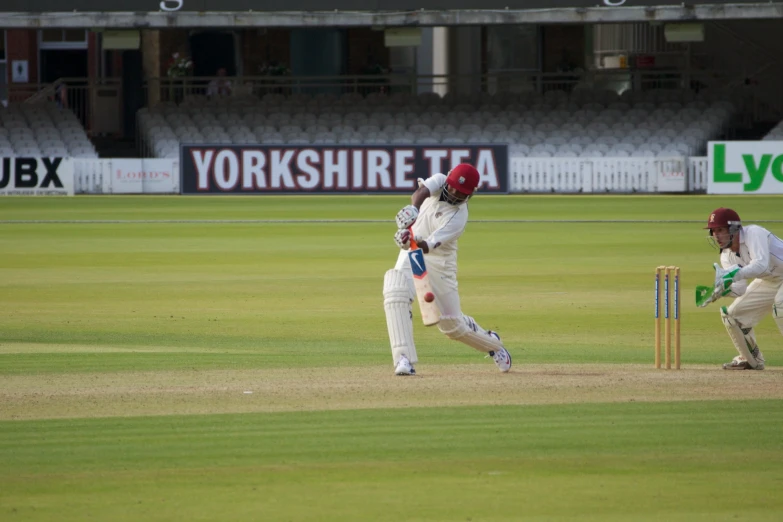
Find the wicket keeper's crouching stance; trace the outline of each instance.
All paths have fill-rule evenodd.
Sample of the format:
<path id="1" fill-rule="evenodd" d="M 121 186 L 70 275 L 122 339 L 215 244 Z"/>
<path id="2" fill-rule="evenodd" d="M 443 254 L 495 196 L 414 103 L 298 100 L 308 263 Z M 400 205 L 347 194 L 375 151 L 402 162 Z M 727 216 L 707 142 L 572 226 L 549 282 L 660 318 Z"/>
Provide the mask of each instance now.
<path id="1" fill-rule="evenodd" d="M 418 360 L 413 335 L 412 303 L 416 294 L 409 257 L 407 251 L 411 246 L 411 229 L 414 241 L 425 255 L 425 263 L 435 299 L 440 309 L 439 330 L 448 337 L 490 355 L 503 373 L 511 368 L 511 358 L 497 334 L 480 327 L 473 318 L 462 313 L 457 280 L 457 240 L 464 232 L 468 219 L 468 201 L 479 184 L 479 173 L 471 164 L 460 164 L 450 171 L 448 175 L 436 174 L 426 180 L 418 179 L 419 188 L 412 194 L 412 203 L 398 212 L 396 220 L 399 229 L 394 240 L 402 250 L 394 268 L 386 272 L 384 279 L 384 304 L 391 347 L 396 375 L 415 375 L 414 366 Z"/>
<path id="2" fill-rule="evenodd" d="M 718 208 L 710 214 L 707 227 L 711 239 L 721 251 L 720 260 L 721 268 L 715 263 L 716 281 L 712 296 L 704 302 L 703 306 L 724 296 L 736 297 L 732 305 L 720 307 L 721 317 L 729 335 L 739 354 L 730 362 L 723 365 L 724 370 L 764 370 L 765 360 L 757 344 L 753 328 L 771 311 L 778 327 L 783 335 L 783 241 L 766 229 L 757 225 L 742 226 L 738 213 L 728 208 Z"/>

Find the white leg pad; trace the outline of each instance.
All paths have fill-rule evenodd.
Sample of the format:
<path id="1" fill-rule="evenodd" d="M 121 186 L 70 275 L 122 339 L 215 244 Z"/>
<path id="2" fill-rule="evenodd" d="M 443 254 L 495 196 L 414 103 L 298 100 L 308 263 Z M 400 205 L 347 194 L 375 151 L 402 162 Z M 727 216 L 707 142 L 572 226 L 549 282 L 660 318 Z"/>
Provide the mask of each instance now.
<path id="1" fill-rule="evenodd" d="M 460 317 L 442 317 L 438 327 L 441 332 L 451 339 L 459 341 L 481 352 L 487 353 L 496 351 L 504 347 L 502 342 L 490 334 L 478 325 L 472 317 L 464 315 Z"/>
<path id="2" fill-rule="evenodd" d="M 414 296 L 412 288 L 412 279 L 402 271 L 391 269 L 386 272 L 384 279 L 384 307 L 386 316 L 388 332 L 394 364 L 396 365 L 401 355 L 405 355 L 413 365 L 418 361 L 413 335 L 412 305 Z"/>
<path id="3" fill-rule="evenodd" d="M 733 343 L 741 358 L 747 361 L 754 369 L 764 362 L 760 352 L 759 353 L 763 360 L 759 361 L 750 353 L 755 349 L 758 348 L 755 339 L 755 334 L 752 328 L 744 329 L 741 326 L 734 318 L 729 315 L 725 306 L 721 308 L 721 317 L 731 340 Z"/>

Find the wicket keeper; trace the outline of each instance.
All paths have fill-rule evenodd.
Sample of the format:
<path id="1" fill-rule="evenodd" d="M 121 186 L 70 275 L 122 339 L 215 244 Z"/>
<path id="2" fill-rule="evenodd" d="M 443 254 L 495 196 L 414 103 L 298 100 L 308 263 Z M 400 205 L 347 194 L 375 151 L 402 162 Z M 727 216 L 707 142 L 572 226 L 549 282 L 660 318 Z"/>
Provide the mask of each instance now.
<path id="1" fill-rule="evenodd" d="M 736 297 L 733 304 L 719 308 L 723 323 L 739 355 L 722 367 L 728 370 L 764 370 L 765 360 L 756 342 L 754 327 L 771 311 L 778 327 L 783 335 L 783 241 L 768 230 L 758 225 L 743 225 L 737 212 L 729 208 L 718 208 L 710 214 L 707 226 L 711 242 L 720 250 L 720 267 L 715 263 L 716 279 L 713 294 L 701 306 L 725 296 Z"/>

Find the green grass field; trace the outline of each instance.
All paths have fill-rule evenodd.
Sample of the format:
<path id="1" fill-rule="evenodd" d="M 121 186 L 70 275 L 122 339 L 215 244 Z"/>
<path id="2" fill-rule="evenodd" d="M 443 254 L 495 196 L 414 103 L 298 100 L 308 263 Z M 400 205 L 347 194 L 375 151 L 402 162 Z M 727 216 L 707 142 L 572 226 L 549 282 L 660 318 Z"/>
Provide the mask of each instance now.
<path id="1" fill-rule="evenodd" d="M 0 520 L 59 521 L 108 520 L 455 521 L 565 520 L 779 520 L 782 510 L 783 340 L 769 316 L 756 329 L 768 366 L 764 372 L 724 372 L 718 368 L 735 355 L 715 307 L 695 308 L 694 286 L 711 283 L 717 254 L 707 243 L 703 223 L 716 206 L 733 206 L 747 223 L 759 223 L 783 237 L 783 197 L 639 196 L 478 196 L 471 204 L 471 222 L 460 244 L 459 278 L 463 309 L 484 327 L 498 330 L 515 361 L 511 374 L 502 374 L 481 354 L 415 322 L 420 360 L 415 378 L 394 378 L 382 304 L 382 275 L 396 260 L 393 215 L 408 199 L 404 196 L 306 197 L 144 197 L 6 198 L 0 205 Z M 660 263 L 682 267 L 682 371 L 653 370 L 653 274 Z"/>

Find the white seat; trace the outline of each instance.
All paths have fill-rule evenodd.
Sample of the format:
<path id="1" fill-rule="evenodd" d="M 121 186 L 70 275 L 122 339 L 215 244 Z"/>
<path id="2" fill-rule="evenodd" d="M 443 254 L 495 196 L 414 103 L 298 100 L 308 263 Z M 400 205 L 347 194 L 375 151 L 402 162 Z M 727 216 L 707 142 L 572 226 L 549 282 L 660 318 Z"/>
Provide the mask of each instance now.
<path id="1" fill-rule="evenodd" d="M 587 133 L 583 135 L 579 135 L 575 136 L 570 139 L 570 143 L 579 145 L 584 147 L 590 145 L 594 140 L 592 136 Z"/>
<path id="2" fill-rule="evenodd" d="M 609 147 L 610 147 L 620 142 L 620 139 L 614 135 L 604 134 L 605 135 L 600 135 L 595 138 L 595 143 Z"/>
<path id="3" fill-rule="evenodd" d="M 441 143 L 446 144 L 463 144 L 465 143 L 465 139 L 459 136 L 449 136 L 451 137 L 446 137 L 441 140 Z"/>
<path id="4" fill-rule="evenodd" d="M 338 140 L 337 140 L 339 144 L 360 144 L 363 138 L 364 137 L 357 133 L 346 133 L 344 134 L 338 135 Z"/>
<path id="5" fill-rule="evenodd" d="M 558 126 L 550 122 L 543 122 L 536 125 L 536 130 L 549 133 L 558 129 Z"/>
<path id="6" fill-rule="evenodd" d="M 603 157 L 603 153 L 599 150 L 593 149 L 584 149 L 580 154 L 579 152 L 579 157 Z"/>
<path id="7" fill-rule="evenodd" d="M 388 143 L 397 144 L 414 144 L 416 139 L 415 135 L 412 133 L 405 132 L 401 133 L 398 133 L 391 136 Z"/>
<path id="8" fill-rule="evenodd" d="M 638 148 L 632 144 L 623 142 L 613 145 L 610 150 L 611 153 L 616 153 L 620 152 L 624 153 L 628 155 L 632 154 Z"/>
<path id="9" fill-rule="evenodd" d="M 432 128 L 430 126 L 422 124 L 414 124 L 410 126 L 409 126 L 408 130 L 411 132 L 419 134 L 430 133 L 432 132 Z"/>

